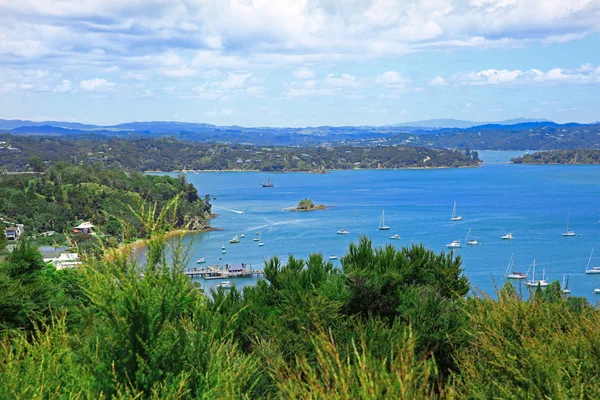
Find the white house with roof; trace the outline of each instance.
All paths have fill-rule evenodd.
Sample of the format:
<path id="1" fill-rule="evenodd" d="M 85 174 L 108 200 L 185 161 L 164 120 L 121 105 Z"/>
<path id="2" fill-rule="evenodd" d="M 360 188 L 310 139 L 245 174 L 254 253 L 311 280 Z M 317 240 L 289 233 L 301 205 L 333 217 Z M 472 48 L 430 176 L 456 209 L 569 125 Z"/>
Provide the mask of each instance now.
<path id="1" fill-rule="evenodd" d="M 88 221 L 86 221 L 73 228 L 73 233 L 80 233 L 93 234 L 94 225 Z"/>
<path id="2" fill-rule="evenodd" d="M 14 226 L 5 228 L 5 237 L 9 240 L 17 240 L 20 238 L 24 231 L 24 225 L 22 224 L 17 224 Z"/>
<path id="3" fill-rule="evenodd" d="M 70 268 L 75 268 L 81 264 L 79 257 L 77 253 L 61 253 L 59 257 L 55 258 L 44 258 L 44 262 L 53 264 L 56 268 L 58 270 Z"/>

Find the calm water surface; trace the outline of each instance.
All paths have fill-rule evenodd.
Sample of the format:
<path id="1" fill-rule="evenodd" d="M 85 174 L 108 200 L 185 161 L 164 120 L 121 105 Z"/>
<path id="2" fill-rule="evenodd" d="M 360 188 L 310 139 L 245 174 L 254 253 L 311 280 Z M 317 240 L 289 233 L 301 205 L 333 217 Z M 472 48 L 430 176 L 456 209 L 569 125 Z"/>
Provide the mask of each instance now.
<path id="1" fill-rule="evenodd" d="M 509 159 L 524 152 L 479 152 L 485 163 L 478 168 L 424 170 L 386 170 L 336 171 L 323 175 L 304 173 L 269 174 L 276 186 L 264 189 L 260 184 L 267 174 L 255 172 L 204 172 L 187 174 L 188 181 L 194 184 L 202 195 L 208 193 L 215 197 L 212 210 L 220 216 L 211 223 L 223 231 L 189 235 L 184 239 L 192 244 L 190 267 L 196 267 L 195 260 L 204 257 L 208 265 L 219 263 L 251 263 L 254 268 L 263 268 L 264 260 L 276 255 L 285 260 L 291 254 L 297 257 L 306 257 L 313 252 L 320 252 L 326 257 L 345 254 L 350 242 L 356 242 L 361 235 L 369 236 L 376 247 L 391 244 L 397 247 L 420 243 L 436 251 L 448 251 L 445 245 L 453 240 L 464 242 L 469 228 L 473 237 L 481 243 L 477 246 L 465 246 L 454 251 L 462 258 L 464 270 L 472 285 L 490 294 L 494 293 L 494 282 L 500 286 L 509 260 L 513 253 L 518 270 L 525 272 L 535 258 L 537 279 L 541 278 L 543 268 L 549 281 L 563 280 L 563 274 L 569 274 L 572 295 L 588 297 L 594 304 L 600 297 L 593 294 L 593 289 L 600 286 L 600 275 L 595 276 L 584 273 L 592 247 L 596 246 L 598 256 L 592 259 L 592 265 L 600 265 L 600 166 L 544 166 L 507 164 Z M 302 198 L 309 198 L 317 204 L 332 206 L 327 211 L 289 212 Z M 381 210 L 385 210 L 386 224 L 391 227 L 389 231 L 378 231 Z M 463 220 L 459 222 L 449 221 L 454 201 Z M 562 237 L 569 216 L 569 229 L 577 233 L 577 237 Z M 239 244 L 229 244 L 228 240 L 244 232 L 245 236 Z M 264 246 L 259 248 L 253 240 L 256 232 L 260 232 Z M 235 279 L 237 287 L 256 282 L 252 279 Z M 501 236 L 512 231 L 515 240 L 509 241 L 501 240 Z M 219 282 L 199 280 L 203 286 L 211 286 Z M 349 235 L 337 235 L 336 231 L 343 228 L 349 231 Z M 399 234 L 402 240 L 390 240 L 392 234 Z M 228 250 L 224 256 L 221 252 L 223 242 Z"/>

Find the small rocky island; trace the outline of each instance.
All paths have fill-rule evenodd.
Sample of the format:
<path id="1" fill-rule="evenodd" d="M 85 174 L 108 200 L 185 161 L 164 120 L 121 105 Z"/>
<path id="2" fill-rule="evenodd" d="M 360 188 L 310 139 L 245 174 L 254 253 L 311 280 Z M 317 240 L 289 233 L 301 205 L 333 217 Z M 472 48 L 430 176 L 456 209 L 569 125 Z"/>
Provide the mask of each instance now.
<path id="1" fill-rule="evenodd" d="M 308 199 L 304 199 L 299 202 L 298 207 L 290 209 L 290 211 L 309 211 L 320 210 L 324 210 L 328 208 L 326 205 L 315 205 L 312 200 Z"/>

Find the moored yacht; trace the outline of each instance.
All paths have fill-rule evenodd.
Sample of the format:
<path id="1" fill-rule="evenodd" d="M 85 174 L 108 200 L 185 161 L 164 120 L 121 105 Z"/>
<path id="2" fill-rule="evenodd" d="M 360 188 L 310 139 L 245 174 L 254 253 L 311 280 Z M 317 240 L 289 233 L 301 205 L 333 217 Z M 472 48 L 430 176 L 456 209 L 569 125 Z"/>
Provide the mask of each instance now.
<path id="1" fill-rule="evenodd" d="M 501 239 L 506 240 L 512 240 L 513 238 L 512 232 L 511 232 L 507 233 L 508 234 L 502 236 Z"/>
<path id="2" fill-rule="evenodd" d="M 402 238 L 400 236 L 399 234 L 395 234 L 391 236 L 390 239 L 398 240 Z"/>
<path id="3" fill-rule="evenodd" d="M 514 254 L 512 254 L 506 271 L 505 276 L 508 279 L 524 279 L 527 277 L 527 273 L 525 273 L 514 271 Z"/>
<path id="4" fill-rule="evenodd" d="M 577 234 L 573 231 L 569 230 L 569 214 L 567 217 L 566 231 L 562 233 L 562 236 L 569 237 L 577 236 L 575 235 Z"/>
<path id="5" fill-rule="evenodd" d="M 385 221 L 384 210 L 382 210 L 382 214 L 380 220 L 379 226 L 379 230 L 389 230 L 390 228 L 389 226 L 385 224 Z"/>
<path id="6" fill-rule="evenodd" d="M 340 234 L 348 234 L 349 232 L 349 231 L 345 229 L 340 229 L 342 230 L 339 230 L 335 233 Z"/>
<path id="7" fill-rule="evenodd" d="M 216 287 L 219 287 L 225 289 L 231 289 L 232 287 L 230 281 L 222 281 L 222 282 L 216 285 Z"/>
<path id="8" fill-rule="evenodd" d="M 453 210 L 452 212 L 451 221 L 460 221 L 462 220 L 462 216 L 458 216 L 456 212 L 456 202 L 455 200 Z"/>
<path id="9" fill-rule="evenodd" d="M 585 272 L 587 274 L 600 274 L 600 266 L 595 266 L 589 269 L 594 249 L 593 247 L 588 261 Z"/>
<path id="10" fill-rule="evenodd" d="M 536 280 L 535 277 L 535 260 L 533 261 L 532 270 L 532 278 L 530 281 L 526 281 L 524 285 L 531 287 L 538 287 L 536 286 L 544 287 L 548 286 L 548 282 L 545 278 L 545 268 L 543 271 L 543 275 L 541 280 Z"/>
<path id="11" fill-rule="evenodd" d="M 459 240 L 454 240 L 453 242 L 446 244 L 446 247 L 451 248 L 461 248 L 461 244 Z"/>
<path id="12" fill-rule="evenodd" d="M 469 229 L 469 230 L 466 237 L 465 241 L 467 245 L 478 245 L 479 243 L 476 239 L 470 238 L 471 229 Z"/>
<path id="13" fill-rule="evenodd" d="M 565 273 L 563 276 L 562 286 L 561 284 L 561 289 L 564 294 L 570 294 L 571 290 L 568 288 L 569 280 Z"/>
<path id="14" fill-rule="evenodd" d="M 237 235 L 235 236 L 230 241 L 229 239 L 229 243 L 233 244 L 238 243 L 241 241 L 239 240 Z"/>

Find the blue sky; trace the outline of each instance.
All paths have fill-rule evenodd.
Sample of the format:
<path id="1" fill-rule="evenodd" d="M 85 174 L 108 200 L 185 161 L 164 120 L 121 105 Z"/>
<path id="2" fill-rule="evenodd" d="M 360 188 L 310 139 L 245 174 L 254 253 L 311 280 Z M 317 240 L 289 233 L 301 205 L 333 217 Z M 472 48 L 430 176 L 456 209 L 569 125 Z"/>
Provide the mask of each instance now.
<path id="1" fill-rule="evenodd" d="M 582 122 L 600 121 L 600 0 L 152 0 L 0 0 L 0 119 L 62 120 L 106 124 L 138 120 L 171 120 L 257 126 L 378 125 L 433 118 L 451 118 L 486 121 L 523 117 Z"/>

